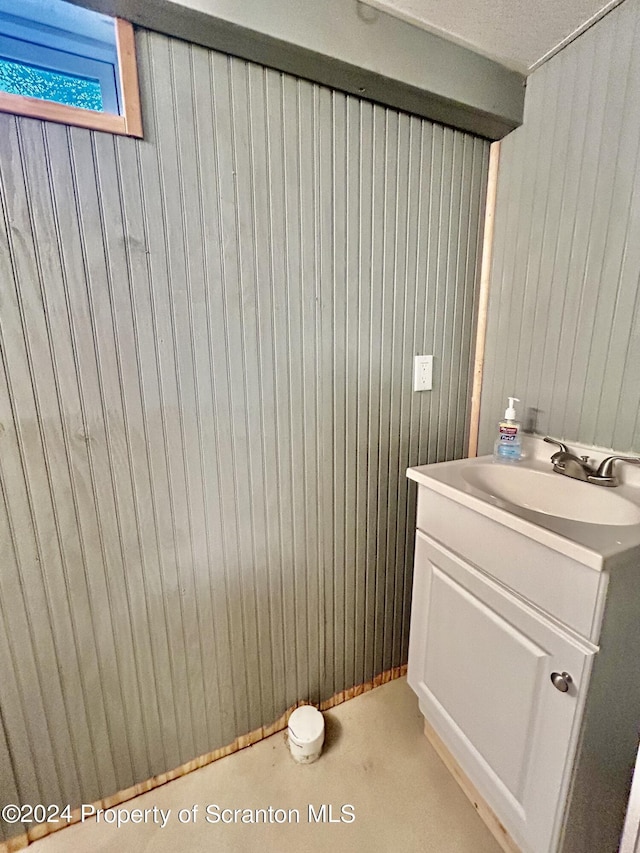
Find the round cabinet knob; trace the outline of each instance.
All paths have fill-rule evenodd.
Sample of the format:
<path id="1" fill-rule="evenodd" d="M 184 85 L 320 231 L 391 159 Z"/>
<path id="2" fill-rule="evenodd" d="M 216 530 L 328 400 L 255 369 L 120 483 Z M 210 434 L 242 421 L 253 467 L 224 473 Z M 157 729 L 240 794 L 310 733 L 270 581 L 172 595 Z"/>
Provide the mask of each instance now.
<path id="1" fill-rule="evenodd" d="M 569 691 L 569 686 L 572 681 L 570 674 L 566 672 L 561 673 L 553 672 L 550 677 L 553 684 L 559 691 L 565 693 Z"/>

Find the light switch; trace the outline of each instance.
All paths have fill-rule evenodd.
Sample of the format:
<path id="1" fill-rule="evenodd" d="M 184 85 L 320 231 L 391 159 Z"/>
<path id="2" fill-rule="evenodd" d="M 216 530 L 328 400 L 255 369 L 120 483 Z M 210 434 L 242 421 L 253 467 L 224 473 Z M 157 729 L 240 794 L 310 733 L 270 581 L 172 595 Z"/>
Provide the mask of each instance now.
<path id="1" fill-rule="evenodd" d="M 432 389 L 432 379 L 433 355 L 420 355 L 414 357 L 414 376 L 413 391 L 423 391 Z"/>

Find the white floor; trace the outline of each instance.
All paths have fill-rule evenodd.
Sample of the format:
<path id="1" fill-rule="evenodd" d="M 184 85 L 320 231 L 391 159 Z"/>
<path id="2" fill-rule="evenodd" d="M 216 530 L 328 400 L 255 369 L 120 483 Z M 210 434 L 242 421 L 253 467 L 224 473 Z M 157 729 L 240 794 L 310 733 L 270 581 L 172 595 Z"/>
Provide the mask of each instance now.
<path id="1" fill-rule="evenodd" d="M 151 851 L 155 853 L 228 853 L 310 853 L 314 851 L 402 853 L 501 853 L 497 844 L 425 738 L 417 700 L 402 678 L 354 699 L 326 713 L 327 743 L 322 757 L 312 765 L 297 765 L 291 758 L 282 733 L 119 806 L 122 819 L 134 809 L 147 810 L 145 823 L 117 827 L 94 819 L 62 830 L 30 846 L 31 853 L 111 853 Z M 284 813 L 271 812 L 275 821 L 287 813 L 286 823 L 210 823 L 222 809 L 263 810 L 269 819 L 269 807 Z M 313 815 L 330 817 L 339 822 L 314 822 Z M 159 825 L 161 808 L 167 820 L 164 829 Z"/>

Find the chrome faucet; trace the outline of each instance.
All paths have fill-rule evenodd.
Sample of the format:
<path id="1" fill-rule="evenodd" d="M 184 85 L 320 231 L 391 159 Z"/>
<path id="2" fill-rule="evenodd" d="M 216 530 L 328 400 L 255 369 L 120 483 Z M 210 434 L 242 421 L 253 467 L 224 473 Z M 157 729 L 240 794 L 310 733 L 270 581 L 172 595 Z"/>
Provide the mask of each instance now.
<path id="1" fill-rule="evenodd" d="M 600 464 L 597 470 L 590 465 L 588 456 L 578 456 L 570 451 L 566 444 L 547 436 L 544 441 L 557 446 L 561 449 L 551 456 L 554 471 L 570 477 L 597 485 L 612 487 L 619 485 L 619 480 L 614 471 L 614 462 L 621 461 L 638 464 L 640 461 L 640 457 L 611 456 L 604 459 Z"/>
<path id="2" fill-rule="evenodd" d="M 595 471 L 589 464 L 587 456 L 579 457 L 570 451 L 567 445 L 548 436 L 543 440 L 557 446 L 561 449 L 551 456 L 551 461 L 555 472 L 580 480 L 587 481 L 589 476 L 593 475 Z"/>

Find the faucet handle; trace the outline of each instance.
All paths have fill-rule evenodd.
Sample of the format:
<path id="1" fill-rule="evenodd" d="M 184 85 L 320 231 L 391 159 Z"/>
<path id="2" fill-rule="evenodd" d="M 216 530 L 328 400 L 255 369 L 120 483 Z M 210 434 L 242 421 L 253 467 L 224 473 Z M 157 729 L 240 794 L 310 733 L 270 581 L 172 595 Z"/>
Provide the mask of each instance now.
<path id="1" fill-rule="evenodd" d="M 546 436 L 543 441 L 557 446 L 561 449 L 553 454 L 550 461 L 555 465 L 557 465 L 561 468 L 563 467 L 564 463 L 568 457 L 572 457 L 573 455 L 566 444 L 553 438 Z"/>
<path id="2" fill-rule="evenodd" d="M 553 444 L 560 448 L 561 452 L 566 453 L 570 453 L 568 446 L 564 443 L 553 438 L 548 436 L 544 437 L 545 442 Z"/>
<path id="3" fill-rule="evenodd" d="M 594 477 L 599 483 L 613 486 L 617 485 L 618 480 L 614 473 L 614 462 L 619 461 L 640 464 L 640 457 L 615 456 L 615 455 L 606 458 L 601 462 Z"/>

